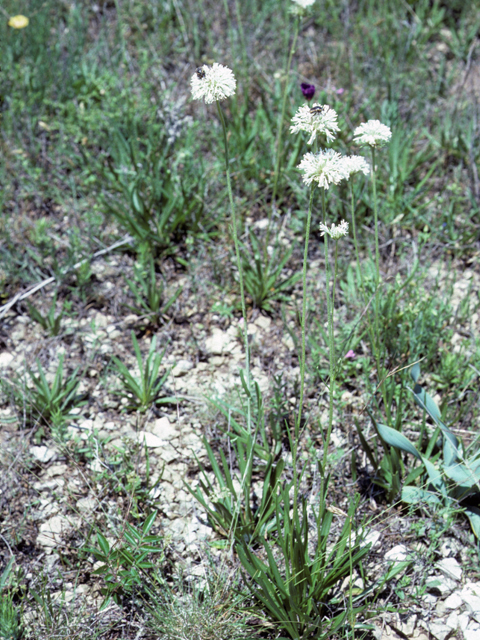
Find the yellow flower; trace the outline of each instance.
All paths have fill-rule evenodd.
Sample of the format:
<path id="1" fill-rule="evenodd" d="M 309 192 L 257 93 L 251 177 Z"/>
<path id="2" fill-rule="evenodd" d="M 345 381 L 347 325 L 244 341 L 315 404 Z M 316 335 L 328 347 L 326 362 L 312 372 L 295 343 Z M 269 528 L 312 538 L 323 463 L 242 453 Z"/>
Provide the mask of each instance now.
<path id="1" fill-rule="evenodd" d="M 9 26 L 15 29 L 22 29 L 28 26 L 29 22 L 29 19 L 25 16 L 21 15 L 17 15 L 12 17 L 11 17 L 8 22 Z"/>

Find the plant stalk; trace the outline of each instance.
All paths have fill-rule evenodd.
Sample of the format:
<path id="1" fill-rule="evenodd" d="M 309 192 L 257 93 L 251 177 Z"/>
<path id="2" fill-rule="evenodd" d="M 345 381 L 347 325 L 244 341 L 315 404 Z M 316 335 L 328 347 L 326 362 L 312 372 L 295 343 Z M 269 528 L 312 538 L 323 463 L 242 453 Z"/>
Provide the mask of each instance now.
<path id="1" fill-rule="evenodd" d="M 225 119 L 218 100 L 216 103 L 222 127 L 224 140 L 227 187 L 231 211 L 232 223 L 232 227 L 237 265 L 239 276 L 240 291 L 243 322 L 243 328 L 246 363 L 246 373 L 248 394 L 247 405 L 247 419 L 249 433 L 251 425 L 251 391 L 250 368 L 250 359 L 248 337 L 248 331 L 246 307 L 244 283 L 243 272 L 240 253 L 238 237 L 237 226 L 229 166 L 228 140 Z"/>
<path id="2" fill-rule="evenodd" d="M 292 454 L 294 478 L 294 513 L 296 509 L 298 494 L 298 478 L 297 461 L 298 443 L 300 431 L 304 395 L 305 377 L 306 343 L 306 330 L 305 330 L 307 310 L 307 295 L 306 276 L 308 257 L 308 248 L 312 213 L 314 189 L 315 188 L 312 184 L 310 195 L 306 229 L 303 265 L 302 280 L 303 284 L 302 289 L 302 306 L 301 329 L 301 347 L 300 370 L 300 392 L 298 414 L 297 419 L 295 424 L 294 439 L 292 450 Z"/>
<path id="3" fill-rule="evenodd" d="M 391 425 L 391 415 L 385 385 L 382 376 L 381 355 L 380 350 L 379 319 L 380 313 L 379 309 L 380 271 L 379 236 L 378 219 L 378 210 L 376 186 L 375 153 L 375 147 L 371 146 L 372 156 L 372 184 L 374 211 L 375 258 L 376 275 L 375 284 L 375 304 L 374 323 L 375 337 L 374 341 L 375 345 L 375 352 L 377 368 L 378 383 L 380 387 L 384 403 L 387 420 Z"/>
<path id="4" fill-rule="evenodd" d="M 332 294 L 330 296 L 330 273 L 328 249 L 328 233 L 325 233 L 324 238 L 325 260 L 326 286 L 328 326 L 329 358 L 329 412 L 327 433 L 324 442 L 324 446 L 322 466 L 323 477 L 325 473 L 328 454 L 328 448 L 333 426 L 333 415 L 335 384 L 335 367 L 336 363 L 335 358 L 334 329 L 334 302 L 336 283 L 338 260 L 338 240 L 335 241 L 335 255 Z M 323 190 L 322 201 L 323 216 L 324 224 L 326 224 L 325 190 Z"/>

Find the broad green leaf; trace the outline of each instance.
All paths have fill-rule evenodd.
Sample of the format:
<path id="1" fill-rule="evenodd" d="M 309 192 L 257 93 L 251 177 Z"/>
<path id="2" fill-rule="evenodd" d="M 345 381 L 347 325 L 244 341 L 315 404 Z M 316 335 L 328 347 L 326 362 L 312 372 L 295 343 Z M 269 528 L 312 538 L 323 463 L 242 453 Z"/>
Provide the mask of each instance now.
<path id="1" fill-rule="evenodd" d="M 110 547 L 108 542 L 104 536 L 100 533 L 97 533 L 97 539 L 100 547 L 105 555 L 108 556 L 108 555 L 110 551 Z"/>
<path id="2" fill-rule="evenodd" d="M 465 509 L 465 513 L 469 519 L 472 529 L 477 539 L 480 539 L 480 509 L 476 507 L 468 507 Z"/>
<path id="3" fill-rule="evenodd" d="M 145 522 L 143 526 L 143 535 L 147 535 L 151 528 L 152 527 L 157 515 L 157 509 L 150 514 L 150 515 Z"/>
<path id="4" fill-rule="evenodd" d="M 431 417 L 437 424 L 442 422 L 442 419 L 440 411 L 437 405 L 433 399 L 420 385 L 416 384 L 413 390 L 417 403 L 420 407 L 425 409 Z"/>
<path id="5" fill-rule="evenodd" d="M 410 371 L 410 375 L 414 383 L 418 383 L 417 382 L 420 376 L 420 366 L 418 362 L 411 367 Z"/>
<path id="6" fill-rule="evenodd" d="M 444 472 L 449 478 L 453 480 L 459 485 L 471 488 L 471 487 L 479 485 L 480 481 L 480 476 L 469 469 L 465 465 L 457 464 L 456 465 L 444 466 Z"/>
<path id="7" fill-rule="evenodd" d="M 438 506 L 442 505 L 441 499 L 435 494 L 431 492 L 417 487 L 409 486 L 404 486 L 402 489 L 402 493 L 401 495 L 402 501 L 408 504 L 418 504 L 423 502 L 431 506 Z"/>
<path id="8" fill-rule="evenodd" d="M 447 489 L 444 481 L 442 472 L 433 465 L 426 457 L 421 457 L 424 464 L 431 483 L 435 488 L 438 492 L 439 491 L 445 499 L 447 496 Z"/>
<path id="9" fill-rule="evenodd" d="M 159 553 L 163 551 L 163 550 L 160 546 L 156 545 L 146 544 L 142 543 L 141 549 L 145 554 L 152 553 Z"/>
<path id="10" fill-rule="evenodd" d="M 413 390 L 416 403 L 427 412 L 442 431 L 444 438 L 444 460 L 445 464 L 449 465 L 456 461 L 458 457 L 458 441 L 455 436 L 442 421 L 440 410 L 433 399 L 420 385 L 416 384 Z"/>
<path id="11" fill-rule="evenodd" d="M 415 447 L 402 433 L 383 424 L 378 424 L 377 428 L 380 435 L 384 441 L 392 446 L 400 449 L 415 456 L 417 459 L 422 460 L 422 457 Z"/>

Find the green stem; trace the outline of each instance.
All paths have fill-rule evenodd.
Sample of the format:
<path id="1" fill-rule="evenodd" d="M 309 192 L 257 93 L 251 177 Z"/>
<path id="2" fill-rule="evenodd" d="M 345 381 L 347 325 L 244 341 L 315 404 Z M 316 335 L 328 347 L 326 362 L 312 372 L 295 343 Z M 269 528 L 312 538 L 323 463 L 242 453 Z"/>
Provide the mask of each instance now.
<path id="1" fill-rule="evenodd" d="M 349 516 L 349 564 L 350 570 L 349 593 L 350 624 L 351 629 L 350 631 L 352 640 L 354 640 L 355 614 L 353 606 L 353 572 L 352 549 L 352 516 Z"/>
<path id="2" fill-rule="evenodd" d="M 248 330 L 246 308 L 243 272 L 240 253 L 237 229 L 237 225 L 229 167 L 229 158 L 227 133 L 225 119 L 218 100 L 216 103 L 223 131 L 225 154 L 227 185 L 231 211 L 233 235 L 239 278 L 242 313 L 244 323 L 244 337 L 246 364 L 247 387 L 248 391 L 247 406 L 248 431 L 250 432 L 251 422 L 251 398 L 250 375 L 250 362 L 248 338 Z"/>
<path id="3" fill-rule="evenodd" d="M 375 157 L 375 147 L 371 146 L 372 154 L 372 186 L 374 206 L 375 246 L 375 262 L 376 270 L 375 293 L 375 331 L 378 341 L 379 315 L 379 300 L 378 293 L 380 282 L 380 270 L 379 247 L 378 216 L 376 186 Z M 378 371 L 378 375 L 380 375 L 380 371 Z"/>
<path id="4" fill-rule="evenodd" d="M 379 324 L 380 311 L 379 310 L 380 270 L 379 235 L 378 212 L 376 185 L 375 154 L 375 147 L 371 146 L 372 156 L 372 184 L 374 212 L 375 256 L 376 275 L 375 286 L 375 317 L 374 321 L 375 333 L 375 354 L 376 358 L 378 382 L 380 386 L 384 403 L 388 423 L 391 424 L 391 417 L 386 390 L 386 387 L 382 378 L 383 373 L 381 363 L 380 337 Z"/>
<path id="5" fill-rule="evenodd" d="M 324 442 L 324 446 L 322 467 L 323 477 L 325 474 L 329 443 L 333 426 L 333 415 L 335 384 L 335 367 L 336 363 L 335 358 L 334 329 L 334 302 L 336 285 L 338 258 L 338 240 L 335 241 L 335 254 L 332 296 L 330 296 L 330 274 L 328 250 L 328 235 L 326 232 L 324 236 L 326 284 L 327 310 L 328 320 L 329 361 L 329 412 L 327 433 Z M 323 199 L 324 221 L 325 219 L 325 193 Z"/>
<path id="6" fill-rule="evenodd" d="M 356 230 L 355 211 L 353 185 L 351 180 L 350 182 L 351 196 L 351 211 L 352 227 L 357 267 L 357 271 L 360 275 L 361 291 L 365 308 L 367 310 L 369 303 L 367 298 L 367 294 L 363 277 L 363 272 L 360 263 L 360 258 Z M 370 338 L 372 348 L 377 365 L 378 367 L 377 348 L 377 344 L 374 329 L 369 321 L 367 315 L 367 326 Z"/>
<path id="7" fill-rule="evenodd" d="M 350 180 L 351 202 L 351 210 L 352 228 L 354 243 L 355 253 L 356 257 L 357 269 L 360 275 L 361 286 L 362 294 L 365 304 L 366 302 L 366 295 L 364 283 L 362 270 L 360 264 L 360 258 L 357 238 L 356 231 L 355 210 L 354 195 L 353 186 L 353 182 L 354 181 Z"/>
<path id="8" fill-rule="evenodd" d="M 250 371 L 250 360 L 248 338 L 248 330 L 246 308 L 244 285 L 243 272 L 238 239 L 237 226 L 229 166 L 228 140 L 225 119 L 218 100 L 217 107 L 222 127 L 224 140 L 227 186 L 231 211 L 233 236 L 239 277 L 241 301 L 244 330 L 243 329 L 244 337 L 246 364 L 247 406 L 247 430 L 254 441 L 256 434 L 252 434 L 252 412 L 251 407 L 252 401 Z M 235 506 L 235 510 L 230 529 L 231 543 L 231 550 L 235 542 L 235 536 L 232 534 L 236 528 L 241 508 L 241 499 L 244 487 L 251 476 L 251 467 L 253 463 L 253 445 L 249 453 L 245 473 L 241 481 L 242 489 L 238 495 L 238 501 Z M 246 501 L 249 509 L 248 501 L 249 495 Z"/>
<path id="9" fill-rule="evenodd" d="M 299 406 L 297 419 L 295 424 L 294 439 L 292 450 L 292 454 L 294 478 L 294 513 L 297 505 L 298 486 L 297 455 L 304 395 L 305 373 L 306 347 L 306 329 L 305 331 L 307 308 L 307 297 L 306 276 L 308 257 L 308 248 L 312 213 L 314 189 L 316 189 L 312 184 L 310 195 L 306 229 L 303 265 L 302 282 L 303 280 L 302 297 L 301 338 L 300 378 L 300 389 Z"/>

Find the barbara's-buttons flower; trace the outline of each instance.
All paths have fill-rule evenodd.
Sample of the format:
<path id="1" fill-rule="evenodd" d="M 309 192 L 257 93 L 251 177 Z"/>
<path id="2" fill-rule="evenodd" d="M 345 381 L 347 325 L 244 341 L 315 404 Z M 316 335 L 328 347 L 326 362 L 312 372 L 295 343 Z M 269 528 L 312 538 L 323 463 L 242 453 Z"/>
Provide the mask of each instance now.
<path id="1" fill-rule="evenodd" d="M 211 67 L 204 65 L 198 68 L 191 79 L 192 98 L 197 99 L 203 99 L 207 104 L 222 100 L 235 94 L 236 82 L 233 72 L 229 68 L 218 63 L 214 63 Z"/>
<path id="2" fill-rule="evenodd" d="M 351 155 L 353 156 L 346 156 L 344 159 L 344 165 L 349 175 L 354 173 L 361 172 L 367 175 L 370 173 L 370 166 L 366 160 L 363 156 Z"/>
<path id="3" fill-rule="evenodd" d="M 328 148 L 317 153 L 306 153 L 298 167 L 304 173 L 303 178 L 303 182 L 309 186 L 313 182 L 317 182 L 319 187 L 327 189 L 331 183 L 337 184 L 343 179 L 349 178 L 345 168 L 342 155 Z"/>
<path id="4" fill-rule="evenodd" d="M 292 0 L 301 7 L 303 8 L 307 8 L 312 5 L 314 4 L 315 0 Z"/>
<path id="5" fill-rule="evenodd" d="M 373 147 L 380 147 L 387 143 L 390 139 L 392 134 L 390 128 L 382 123 L 378 120 L 369 120 L 369 121 L 358 126 L 354 132 L 354 142 L 359 145 L 367 145 Z"/>
<path id="6" fill-rule="evenodd" d="M 346 236 L 348 232 L 348 222 L 342 220 L 339 225 L 332 224 L 330 228 L 326 225 L 320 222 L 319 228 L 321 232 L 321 236 L 328 234 L 332 239 L 337 240 L 342 237 Z"/>
<path id="7" fill-rule="evenodd" d="M 301 105 L 292 119 L 293 124 L 290 128 L 290 133 L 296 133 L 300 131 L 304 131 L 311 134 L 307 144 L 312 144 L 317 135 L 324 135 L 329 143 L 335 139 L 335 133 L 339 131 L 337 121 L 338 117 L 336 112 L 327 105 L 321 105 L 315 102 L 312 106 L 306 105 Z"/>

